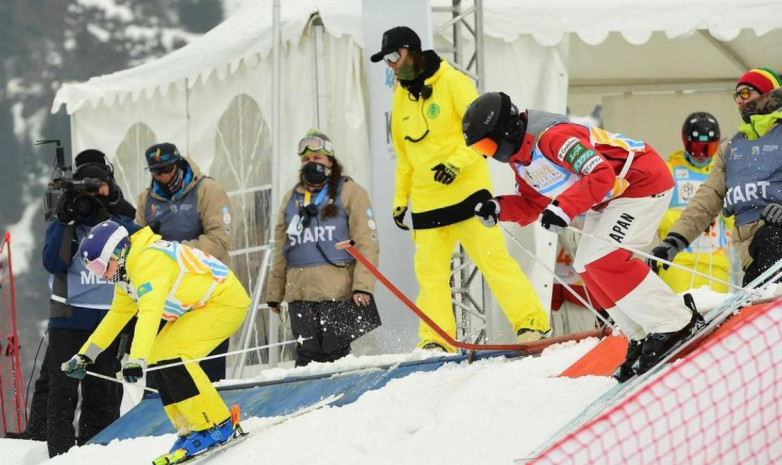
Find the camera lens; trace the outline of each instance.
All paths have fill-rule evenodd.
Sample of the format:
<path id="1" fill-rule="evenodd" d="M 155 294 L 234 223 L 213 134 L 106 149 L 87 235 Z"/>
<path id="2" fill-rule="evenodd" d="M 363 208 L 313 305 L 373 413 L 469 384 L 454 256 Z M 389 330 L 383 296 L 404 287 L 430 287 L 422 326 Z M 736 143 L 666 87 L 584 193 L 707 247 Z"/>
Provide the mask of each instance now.
<path id="1" fill-rule="evenodd" d="M 78 195 L 72 202 L 72 209 L 77 218 L 89 218 L 96 212 L 97 208 L 96 202 L 99 202 L 94 196 L 88 195 Z"/>

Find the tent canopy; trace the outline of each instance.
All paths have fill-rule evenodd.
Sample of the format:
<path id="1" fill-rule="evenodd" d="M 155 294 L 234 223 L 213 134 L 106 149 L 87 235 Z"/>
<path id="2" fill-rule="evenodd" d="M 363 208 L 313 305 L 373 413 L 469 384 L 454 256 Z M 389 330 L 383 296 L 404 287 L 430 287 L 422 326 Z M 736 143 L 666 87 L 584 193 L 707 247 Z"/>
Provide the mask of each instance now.
<path id="1" fill-rule="evenodd" d="M 666 85 L 698 87 L 706 83 L 718 83 L 724 87 L 748 68 L 762 66 L 782 70 L 782 2 L 775 0 L 601 0 L 595 3 L 576 0 L 550 0 L 546 2 L 510 0 L 484 0 L 484 31 L 488 36 L 511 42 L 528 35 L 544 47 L 558 45 L 571 33 L 568 67 L 571 89 L 604 89 L 608 86 L 655 86 Z M 63 104 L 70 115 L 88 102 L 94 107 L 100 102 L 109 107 L 130 97 L 136 102 L 143 92 L 149 98 L 157 90 L 164 96 L 173 85 L 180 89 L 194 86 L 214 73 L 220 78 L 235 71 L 242 61 L 252 65 L 270 52 L 272 43 L 272 1 L 249 2 L 245 8 L 192 43 L 164 57 L 127 70 L 91 79 L 85 83 L 67 84 L 57 93 L 52 110 L 56 112 Z M 312 13 L 319 13 L 327 30 L 335 37 L 349 36 L 362 47 L 361 0 L 288 0 L 281 3 L 282 39 L 287 46 L 297 43 Z M 450 6 L 450 0 L 431 0 L 432 6 Z M 444 14 L 434 15 L 435 27 L 448 19 Z M 642 54 L 636 45 L 645 44 Z"/>

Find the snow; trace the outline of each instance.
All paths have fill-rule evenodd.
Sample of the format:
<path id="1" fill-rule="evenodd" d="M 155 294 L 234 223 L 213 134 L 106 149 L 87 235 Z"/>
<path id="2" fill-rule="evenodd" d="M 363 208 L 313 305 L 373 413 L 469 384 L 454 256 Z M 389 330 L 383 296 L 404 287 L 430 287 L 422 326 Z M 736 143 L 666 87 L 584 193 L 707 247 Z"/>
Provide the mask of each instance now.
<path id="1" fill-rule="evenodd" d="M 77 3 L 86 8 L 95 8 L 103 10 L 105 13 L 107 18 L 115 18 L 123 22 L 131 22 L 134 18 L 131 8 L 123 5 L 119 5 L 113 0 L 78 0 Z"/>
<path id="2" fill-rule="evenodd" d="M 269 463 L 277 465 L 315 463 L 321 465 L 442 463 L 457 464 L 508 464 L 534 449 L 600 394 L 616 383 L 607 377 L 557 378 L 558 374 L 595 345 L 597 339 L 588 339 L 579 343 L 571 342 L 550 347 L 539 357 L 509 359 L 495 358 L 473 362 L 448 363 L 434 372 L 419 372 L 390 382 L 383 388 L 365 393 L 356 402 L 340 407 L 326 407 L 263 430 L 274 418 L 249 418 L 242 421 L 245 430 L 257 432 L 241 445 L 227 450 L 209 463 L 216 465 L 231 465 Z M 112 442 L 107 446 L 91 445 L 73 448 L 69 453 L 49 460 L 47 464 L 111 463 L 115 465 L 149 463 L 154 456 L 166 452 L 175 439 L 174 434 L 157 437 L 144 437 Z M 265 376 L 326 373 L 335 369 L 354 370 L 376 365 L 421 359 L 431 354 L 420 349 L 409 354 L 351 357 L 333 364 L 320 364 L 291 370 L 275 369 Z M 0 439 L 0 448 L 16 465 L 41 464 L 46 458 L 45 445 L 41 443 Z"/>

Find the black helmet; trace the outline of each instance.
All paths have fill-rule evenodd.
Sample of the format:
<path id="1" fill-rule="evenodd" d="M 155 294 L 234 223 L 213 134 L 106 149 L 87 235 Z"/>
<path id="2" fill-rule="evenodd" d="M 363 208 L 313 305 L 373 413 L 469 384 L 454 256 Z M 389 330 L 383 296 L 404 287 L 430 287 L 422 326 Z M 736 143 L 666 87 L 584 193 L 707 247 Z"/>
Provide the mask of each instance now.
<path id="1" fill-rule="evenodd" d="M 498 161 L 505 163 L 520 149 L 527 123 L 519 115 L 519 111 L 507 95 L 501 92 L 489 92 L 480 96 L 470 104 L 463 117 L 462 124 L 462 130 L 466 144 L 485 157 L 491 157 Z"/>
<path id="2" fill-rule="evenodd" d="M 718 123 L 715 117 L 709 113 L 705 112 L 694 112 L 686 118 L 682 127 L 682 139 L 685 150 L 685 155 L 691 163 L 702 166 L 708 163 L 715 153 L 719 145 L 721 135 Z"/>

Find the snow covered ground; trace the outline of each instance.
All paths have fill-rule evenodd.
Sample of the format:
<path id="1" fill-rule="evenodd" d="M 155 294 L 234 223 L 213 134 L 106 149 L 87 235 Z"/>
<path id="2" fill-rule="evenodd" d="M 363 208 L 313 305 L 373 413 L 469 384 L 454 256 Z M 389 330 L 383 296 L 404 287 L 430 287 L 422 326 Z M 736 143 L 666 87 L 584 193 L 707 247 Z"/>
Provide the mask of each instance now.
<path id="1" fill-rule="evenodd" d="M 265 429 L 276 418 L 245 418 L 242 422 L 246 430 L 256 433 L 235 448 L 230 448 L 210 462 L 215 465 L 360 464 L 512 464 L 514 459 L 523 457 L 548 438 L 599 395 L 616 383 L 608 377 L 559 378 L 555 376 L 596 345 L 596 338 L 577 343 L 571 342 L 549 347 L 538 357 L 511 359 L 500 358 L 447 364 L 434 372 L 419 372 L 390 382 L 381 389 L 367 392 L 354 403 L 340 407 L 326 407 Z M 172 434 L 158 437 L 144 437 L 113 442 L 106 446 L 92 445 L 74 448 L 69 453 L 47 461 L 46 445 L 40 442 L 0 439 L 2 463 L 25 465 L 41 464 L 100 464 L 125 465 L 146 463 L 168 450 L 176 437 Z M 428 356 L 428 352 L 417 350 L 407 354 L 349 357 L 331 364 L 314 364 L 305 368 L 267 370 L 255 379 L 266 381 L 297 375 L 321 374 L 420 359 Z M 715 306 L 725 296 L 703 290 L 693 292 L 699 307 L 704 310 Z"/>

